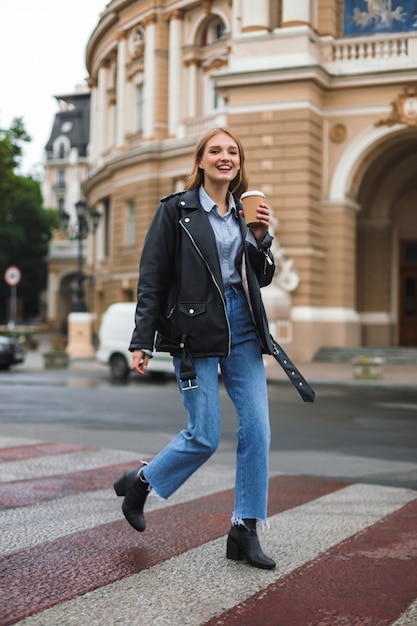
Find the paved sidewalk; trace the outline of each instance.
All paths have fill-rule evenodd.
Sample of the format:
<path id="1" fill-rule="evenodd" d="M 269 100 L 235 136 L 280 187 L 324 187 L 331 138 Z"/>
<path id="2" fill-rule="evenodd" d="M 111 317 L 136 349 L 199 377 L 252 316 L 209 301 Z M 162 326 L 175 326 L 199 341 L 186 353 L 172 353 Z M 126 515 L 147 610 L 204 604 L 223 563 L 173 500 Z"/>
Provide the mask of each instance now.
<path id="1" fill-rule="evenodd" d="M 415 386 L 417 389 L 417 364 L 389 364 L 387 363 L 382 366 L 382 378 L 378 380 L 358 380 L 354 379 L 352 366 L 348 363 L 327 363 L 309 362 L 303 363 L 297 362 L 296 364 L 299 369 L 308 382 L 313 385 L 319 383 L 333 383 L 349 385 L 394 385 Z M 281 381 L 288 380 L 287 376 L 280 367 L 271 357 L 267 357 L 266 361 L 267 371 L 267 375 L 270 380 Z"/>
<path id="2" fill-rule="evenodd" d="M 311 385 L 324 383 L 350 385 L 378 385 L 417 386 L 417 364 L 391 364 L 387 363 L 382 366 L 382 378 L 378 380 L 354 380 L 353 369 L 349 363 L 301 362 L 295 362 L 305 378 Z M 108 374 L 108 368 L 93 359 L 71 359 L 68 371 L 73 372 L 94 371 Z M 34 351 L 27 351 L 25 363 L 14 367 L 24 372 L 44 370 L 42 354 L 43 350 Z M 265 360 L 267 376 L 270 381 L 281 382 L 289 382 L 288 378 L 282 369 L 273 358 L 266 356 Z"/>
<path id="3" fill-rule="evenodd" d="M 354 380 L 353 369 L 350 363 L 304 362 L 295 361 L 296 365 L 306 379 L 312 386 L 324 383 L 350 385 L 380 385 L 417 386 L 417 364 L 395 364 L 385 363 L 382 367 L 382 378 L 378 380 Z M 35 351 L 27 351 L 25 363 L 14 367 L 24 372 L 44 370 L 42 354 L 50 349 L 51 337 L 49 333 L 40 333 L 35 337 L 39 342 L 39 348 Z M 68 371 L 73 372 L 93 371 L 100 372 L 106 375 L 109 371 L 107 367 L 99 363 L 94 358 L 90 359 L 71 359 Z M 265 361 L 268 381 L 283 382 L 289 382 L 288 378 L 282 369 L 272 357 L 265 356 Z"/>

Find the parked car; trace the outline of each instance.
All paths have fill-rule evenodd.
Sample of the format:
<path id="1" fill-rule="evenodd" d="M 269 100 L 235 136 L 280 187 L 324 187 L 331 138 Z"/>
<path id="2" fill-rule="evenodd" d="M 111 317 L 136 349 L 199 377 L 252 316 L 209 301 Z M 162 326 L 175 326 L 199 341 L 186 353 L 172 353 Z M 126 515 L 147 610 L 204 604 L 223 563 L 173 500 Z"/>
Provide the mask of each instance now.
<path id="1" fill-rule="evenodd" d="M 123 302 L 110 305 L 103 315 L 98 336 L 98 347 L 96 351 L 96 359 L 101 363 L 109 366 L 111 378 L 116 381 L 124 381 L 128 379 L 131 371 L 131 363 L 132 355 L 128 348 L 134 327 L 135 302 Z M 155 376 L 168 375 L 174 375 L 174 369 L 171 355 L 167 353 L 154 352 L 153 358 L 150 359 L 147 374 Z"/>
<path id="2" fill-rule="evenodd" d="M 25 357 L 25 353 L 23 348 L 21 344 L 14 338 L 2 335 L 0 335 L 0 370 L 6 370 L 11 366 L 23 362 Z"/>

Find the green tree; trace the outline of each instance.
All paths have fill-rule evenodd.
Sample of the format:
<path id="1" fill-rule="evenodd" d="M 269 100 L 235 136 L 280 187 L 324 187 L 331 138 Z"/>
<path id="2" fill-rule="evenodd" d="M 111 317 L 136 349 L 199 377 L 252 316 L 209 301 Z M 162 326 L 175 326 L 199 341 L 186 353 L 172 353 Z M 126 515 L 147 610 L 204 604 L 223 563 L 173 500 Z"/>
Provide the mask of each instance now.
<path id="1" fill-rule="evenodd" d="M 15 169 L 19 163 L 19 159 L 22 154 L 22 142 L 29 142 L 30 138 L 25 129 L 22 118 L 15 118 L 12 123 L 10 129 L 5 130 L 0 128 L 0 222 L 7 217 L 8 212 L 13 202 L 16 189 L 16 180 Z"/>
<path id="2" fill-rule="evenodd" d="M 15 172 L 22 154 L 22 143 L 30 140 L 21 118 L 15 118 L 8 130 L 0 129 L 0 321 L 7 321 L 7 301 L 10 295 L 10 288 L 4 280 L 4 271 L 12 264 L 20 269 L 22 276 L 17 288 L 17 294 L 22 306 L 21 314 L 26 318 L 38 315 L 40 306 L 40 293 L 46 288 L 47 276 L 47 252 L 53 229 L 59 227 L 58 212 L 42 208 L 42 200 L 40 183 L 31 177 L 18 176 Z"/>
<path id="3" fill-rule="evenodd" d="M 17 287 L 17 294 L 22 303 L 22 315 L 26 318 L 36 316 L 40 309 L 40 293 L 46 288 L 47 278 L 47 256 L 49 244 L 53 230 L 59 227 L 59 219 L 57 211 L 42 208 L 42 200 L 40 183 L 32 178 L 14 175 L 13 184 L 13 201 L 10 206 L 6 218 L 0 222 L 0 319 L 7 321 L 6 301 L 10 294 L 10 288 L 5 282 L 3 278 L 5 270 L 11 265 L 19 267 L 21 274 L 21 280 Z"/>

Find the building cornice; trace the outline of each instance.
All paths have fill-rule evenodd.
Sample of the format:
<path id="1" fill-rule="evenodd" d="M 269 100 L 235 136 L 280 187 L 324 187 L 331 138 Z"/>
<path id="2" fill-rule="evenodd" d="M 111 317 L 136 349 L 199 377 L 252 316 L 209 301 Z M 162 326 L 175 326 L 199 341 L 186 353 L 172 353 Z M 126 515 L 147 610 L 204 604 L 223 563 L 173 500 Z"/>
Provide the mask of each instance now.
<path id="1" fill-rule="evenodd" d="M 117 172 L 131 166 L 135 166 L 141 163 L 154 159 L 162 160 L 173 159 L 184 155 L 188 156 L 193 150 L 195 146 L 195 137 L 191 136 L 181 139 L 169 140 L 158 142 L 144 142 L 139 146 L 132 149 L 117 153 L 108 158 L 101 168 L 93 172 L 91 177 L 85 181 L 84 186 L 86 195 L 91 194 L 94 198 L 94 188 L 101 183 L 112 177 Z"/>
<path id="2" fill-rule="evenodd" d="M 402 85 L 415 82 L 415 69 L 389 70 L 383 73 L 370 70 L 368 74 L 332 76 L 321 64 L 309 65 L 280 68 L 262 68 L 228 72 L 224 71 L 213 75 L 216 81 L 217 86 L 223 88 L 244 86 L 260 84 L 308 81 L 313 81 L 325 89 L 340 90 L 348 88 L 384 86 L 391 85 Z"/>

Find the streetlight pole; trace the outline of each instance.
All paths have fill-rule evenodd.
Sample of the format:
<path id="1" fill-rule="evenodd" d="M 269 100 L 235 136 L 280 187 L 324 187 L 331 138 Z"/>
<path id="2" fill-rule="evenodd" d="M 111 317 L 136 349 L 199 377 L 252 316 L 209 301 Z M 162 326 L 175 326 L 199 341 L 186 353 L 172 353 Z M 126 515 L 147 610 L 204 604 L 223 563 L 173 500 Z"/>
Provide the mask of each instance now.
<path id="1" fill-rule="evenodd" d="M 84 297 L 84 279 L 83 264 L 84 260 L 83 255 L 83 241 L 88 233 L 88 224 L 86 219 L 87 215 L 87 204 L 80 199 L 75 205 L 77 220 L 78 259 L 77 283 L 76 300 L 72 309 L 73 312 L 86 312 L 87 309 Z"/>
<path id="2" fill-rule="evenodd" d="M 80 199 L 75 205 L 76 215 L 77 215 L 76 236 L 78 243 L 77 268 L 77 281 L 76 298 L 71 307 L 72 312 L 87 312 L 87 307 L 85 302 L 84 285 L 85 278 L 83 268 L 84 259 L 83 252 L 83 241 L 87 236 L 90 230 L 88 220 L 89 215 L 86 202 Z M 101 214 L 95 209 L 90 215 L 92 223 L 92 232 L 95 233 L 99 224 Z M 64 230 L 68 231 L 70 220 L 69 214 L 62 210 L 61 216 L 61 220 Z"/>
<path id="3" fill-rule="evenodd" d="M 73 312 L 86 312 L 87 309 L 84 297 L 84 284 L 83 261 L 83 237 L 78 233 L 78 262 L 77 279 L 77 283 L 76 300 L 72 308 Z"/>

